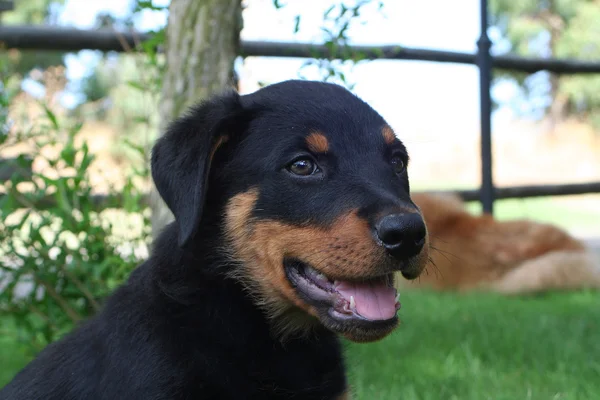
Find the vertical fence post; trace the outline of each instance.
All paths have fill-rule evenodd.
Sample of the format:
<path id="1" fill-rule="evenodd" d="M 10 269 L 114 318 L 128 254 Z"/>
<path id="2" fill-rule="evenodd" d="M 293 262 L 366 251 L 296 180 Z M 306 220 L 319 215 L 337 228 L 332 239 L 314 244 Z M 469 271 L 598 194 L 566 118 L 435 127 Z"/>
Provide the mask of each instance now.
<path id="1" fill-rule="evenodd" d="M 487 34 L 488 22 L 488 7 L 487 0 L 481 0 L 480 4 L 481 34 L 478 43 L 477 64 L 479 68 L 480 76 L 480 107 L 481 133 L 481 176 L 480 199 L 483 209 L 485 213 L 493 214 L 494 191 L 492 163 L 491 114 L 491 97 L 490 93 L 491 79 L 491 58 L 490 54 L 491 42 Z"/>

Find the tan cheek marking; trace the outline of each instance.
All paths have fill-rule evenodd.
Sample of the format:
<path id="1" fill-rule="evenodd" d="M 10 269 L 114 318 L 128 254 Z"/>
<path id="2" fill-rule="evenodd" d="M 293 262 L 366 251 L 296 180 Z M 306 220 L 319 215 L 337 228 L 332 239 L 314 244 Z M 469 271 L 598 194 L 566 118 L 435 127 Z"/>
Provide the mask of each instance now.
<path id="1" fill-rule="evenodd" d="M 316 132 L 310 134 L 306 139 L 307 145 L 311 151 L 318 153 L 326 153 L 329 149 L 329 144 L 328 140 L 324 134 Z"/>
<path id="2" fill-rule="evenodd" d="M 225 221 L 225 231 L 233 247 L 233 256 L 244 264 L 243 271 L 235 273 L 238 278 L 257 292 L 259 302 L 274 314 L 279 314 L 289 301 L 313 315 L 317 312 L 311 307 L 307 305 L 299 298 L 286 277 L 282 264 L 286 241 L 278 238 L 290 236 L 290 227 L 280 223 L 268 221 L 255 222 L 251 221 L 251 214 L 258 196 L 258 191 L 254 189 L 247 192 L 234 196 L 227 205 Z"/>
<path id="3" fill-rule="evenodd" d="M 385 253 L 371 238 L 371 231 L 367 222 L 357 216 L 355 210 L 339 218 L 329 229 L 313 227 L 300 227 L 270 220 L 252 221 L 251 214 L 258 196 L 256 189 L 236 196 L 229 202 L 226 215 L 226 230 L 234 249 L 234 256 L 245 264 L 242 279 L 249 281 L 258 294 L 261 304 L 266 305 L 272 315 L 277 315 L 294 305 L 316 317 L 316 310 L 302 301 L 287 279 L 282 264 L 284 257 L 295 257 L 311 265 L 332 279 L 359 278 L 387 272 Z M 422 273 L 429 259 L 429 235 L 421 253 L 413 259 L 409 268 L 414 273 Z"/>
<path id="4" fill-rule="evenodd" d="M 357 216 L 355 210 L 339 218 L 329 230 L 318 230 L 314 229 L 306 234 L 313 238 L 309 246 L 303 246 L 299 242 L 295 247 L 299 257 L 316 267 L 331 279 L 339 278 L 352 277 L 356 278 L 369 276 L 378 272 L 374 268 L 381 265 L 382 250 L 378 247 L 372 239 L 370 227 L 367 222 Z"/>
<path id="5" fill-rule="evenodd" d="M 293 226 L 276 221 L 264 220 L 253 222 L 250 217 L 259 193 L 255 189 L 236 196 L 228 203 L 226 219 L 226 231 L 234 247 L 234 256 L 245 264 L 243 279 L 247 279 L 258 291 L 263 303 L 270 303 L 269 306 L 279 308 L 292 304 L 315 316 L 316 310 L 301 300 L 287 278 L 282 264 L 285 257 L 295 257 L 309 264 L 332 279 L 359 278 L 388 272 L 385 259 L 385 253 L 371 238 L 371 231 L 367 222 L 357 216 L 355 210 L 339 218 L 329 229 Z M 423 271 L 429 260 L 429 234 L 427 240 L 420 254 L 412 260 L 409 267 L 411 272 L 419 274 Z"/>
<path id="6" fill-rule="evenodd" d="M 385 271 L 378 271 L 374 269 L 380 266 L 383 252 L 372 240 L 368 223 L 356 216 L 356 211 L 352 211 L 338 219 L 329 230 L 315 227 L 302 227 L 292 226 L 274 221 L 263 221 L 255 225 L 255 234 L 271 246 L 278 249 L 279 264 L 284 256 L 297 258 L 308 263 L 332 279 L 337 279 L 366 277 Z"/>
<path id="7" fill-rule="evenodd" d="M 286 255 L 286 244 L 290 235 L 290 228 L 282 224 L 266 222 L 266 223 L 261 222 L 254 225 L 254 232 L 246 245 L 254 250 L 251 257 L 254 262 L 249 265 L 253 279 L 258 282 L 263 289 L 263 294 L 272 299 L 283 297 L 291 301 L 297 306 L 316 316 L 316 311 L 311 307 L 307 305 L 300 299 L 288 280 L 283 267 L 283 260 Z M 298 232 L 297 240 L 303 240 L 302 232 Z"/>
<path id="8" fill-rule="evenodd" d="M 234 256 L 245 264 L 242 280 L 246 279 L 258 291 L 262 303 L 272 308 L 275 314 L 289 302 L 315 316 L 316 310 L 301 300 L 287 278 L 282 264 L 284 257 L 296 257 L 312 265 L 333 279 L 348 277 L 367 277 L 378 271 L 372 270 L 382 264 L 380 260 L 382 253 L 372 240 L 367 222 L 357 217 L 354 211 L 338 219 L 329 230 L 312 227 L 298 227 L 276 221 L 252 221 L 250 217 L 258 195 L 257 191 L 253 190 L 234 197 L 228 204 L 226 215 L 226 232 L 234 248 Z"/>
<path id="9" fill-rule="evenodd" d="M 396 136 L 392 129 L 388 126 L 387 125 L 383 127 L 382 131 L 382 135 L 384 139 L 386 144 L 391 144 L 396 140 Z"/>

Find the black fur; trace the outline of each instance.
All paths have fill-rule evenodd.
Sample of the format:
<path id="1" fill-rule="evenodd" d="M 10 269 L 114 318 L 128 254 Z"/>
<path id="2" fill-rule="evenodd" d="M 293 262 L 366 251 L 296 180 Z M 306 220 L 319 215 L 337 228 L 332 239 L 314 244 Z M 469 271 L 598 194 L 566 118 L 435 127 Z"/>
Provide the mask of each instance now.
<path id="1" fill-rule="evenodd" d="M 260 193 L 254 212 L 254 218 L 326 226 L 343 212 L 357 207 L 373 226 L 375 217 L 391 207 L 411 204 L 407 173 L 397 175 L 388 163 L 391 150 L 408 162 L 405 147 L 398 140 L 390 149 L 380 133 L 386 121 L 365 103 L 339 86 L 317 82 L 287 81 L 245 96 L 230 92 L 195 107 L 185 116 L 174 122 L 155 146 L 152 157 L 152 175 L 160 194 L 176 217 L 154 244 L 152 254 L 108 300 L 100 313 L 61 340 L 48 346 L 0 392 L 1 400 L 167 399 L 335 399 L 347 389 L 340 343 L 335 334 L 322 326 L 317 326 L 313 335 L 292 337 L 283 342 L 273 334 L 269 321 L 236 281 L 224 277 L 232 269 L 241 267 L 226 256 L 222 219 L 225 204 L 235 195 L 256 186 Z M 319 178 L 297 179 L 283 169 L 296 155 L 306 152 L 305 136 L 312 131 L 326 132 L 331 141 L 332 155 L 315 157 L 325 171 Z M 223 136 L 227 138 L 211 159 L 210 152 Z"/>

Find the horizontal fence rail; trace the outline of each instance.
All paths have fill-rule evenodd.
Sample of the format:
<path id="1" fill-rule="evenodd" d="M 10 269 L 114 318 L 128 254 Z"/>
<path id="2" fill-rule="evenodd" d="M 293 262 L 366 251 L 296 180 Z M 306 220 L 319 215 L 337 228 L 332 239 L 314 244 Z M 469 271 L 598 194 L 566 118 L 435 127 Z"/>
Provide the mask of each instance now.
<path id="1" fill-rule="evenodd" d="M 588 183 L 565 184 L 555 185 L 532 185 L 494 188 L 494 196 L 495 200 L 501 199 L 522 198 L 527 198 L 551 196 L 557 196 L 576 195 L 594 193 L 600 193 L 600 182 L 592 182 Z M 480 198 L 480 190 L 456 190 L 452 191 L 427 191 L 427 193 L 457 193 L 464 201 L 478 201 Z"/>
<path id="2" fill-rule="evenodd" d="M 88 49 L 94 50 L 122 52 L 137 48 L 139 43 L 149 39 L 149 34 L 138 32 L 122 32 L 109 29 L 85 30 L 70 28 L 39 26 L 9 26 L 0 26 L 0 40 L 6 48 L 13 48 L 35 50 L 76 51 Z M 397 46 L 351 46 L 335 48 L 325 45 L 318 45 L 307 43 L 283 42 L 241 41 L 241 55 L 248 56 L 314 58 L 347 58 L 354 56 L 370 60 L 378 59 L 428 61 L 476 65 L 476 54 L 412 48 Z M 600 73 L 600 62 L 592 62 L 557 59 L 540 59 L 512 56 L 491 56 L 493 68 L 532 73 L 544 70 L 562 74 L 585 73 Z"/>
<path id="3" fill-rule="evenodd" d="M 359 54 L 370 60 L 380 59 L 426 61 L 465 64 L 476 64 L 476 54 L 412 48 L 397 46 L 349 46 L 347 50 L 341 49 L 337 54 Z M 493 68 L 533 73 L 544 70 L 552 72 L 568 74 L 575 73 L 600 73 L 600 63 L 557 59 L 537 59 L 513 56 L 491 56 Z M 306 43 L 280 42 L 241 42 L 243 55 L 252 56 L 292 57 L 311 58 L 329 58 L 330 50 L 326 45 L 315 45 Z"/>
<path id="4" fill-rule="evenodd" d="M 600 192 L 600 182 L 587 183 L 555 185 L 516 186 L 512 187 L 495 188 L 495 200 L 519 198 L 531 198 L 549 196 L 577 195 L 595 192 Z M 93 196 L 91 200 L 93 207 L 98 211 L 109 208 L 121 208 L 124 199 L 119 195 L 107 195 L 99 194 Z M 458 194 L 465 202 L 480 201 L 480 190 L 475 190 L 437 190 L 415 191 L 415 193 L 443 194 L 448 193 Z M 24 208 L 34 208 L 37 210 L 46 210 L 58 205 L 52 196 L 48 196 L 43 198 L 32 201 L 26 201 L 22 202 Z M 149 205 L 149 195 L 142 196 L 142 204 Z M 0 193 L 0 203 L 5 195 Z"/>
<path id="5" fill-rule="evenodd" d="M 121 52 L 139 50 L 140 44 L 150 38 L 150 34 L 132 31 L 122 32 L 111 29 L 83 30 L 71 28 L 44 26 L 0 26 L 0 47 L 44 51 L 78 51 L 84 49 Z M 284 42 L 241 41 L 241 56 L 248 56 L 310 58 L 333 58 L 344 59 L 353 58 L 373 60 L 377 59 L 426 61 L 478 65 L 477 53 L 467 53 L 411 48 L 396 46 L 351 46 L 339 47 L 319 44 Z M 505 55 L 507 56 L 489 56 L 490 64 L 482 66 L 487 70 L 490 68 L 531 73 L 545 71 L 561 74 L 590 73 L 600 73 L 600 62 L 591 62 L 576 60 L 550 59 L 538 59 Z M 490 180 L 492 201 L 496 199 L 521 198 L 592 193 L 600 193 L 600 182 L 574 184 L 523 186 L 495 188 Z M 98 195 L 93 198 L 93 205 L 99 209 L 118 207 L 122 200 L 119 196 L 110 196 Z M 482 201 L 482 197 L 490 197 L 490 193 L 485 193 L 480 189 L 449 191 L 456 193 L 466 201 Z M 36 201 L 35 208 L 46 209 L 53 206 L 53 199 L 49 197 Z M 7 179 L 12 174 L 7 164 L 0 161 L 0 173 L 0 178 Z M 486 10 L 482 9 L 484 15 Z"/>

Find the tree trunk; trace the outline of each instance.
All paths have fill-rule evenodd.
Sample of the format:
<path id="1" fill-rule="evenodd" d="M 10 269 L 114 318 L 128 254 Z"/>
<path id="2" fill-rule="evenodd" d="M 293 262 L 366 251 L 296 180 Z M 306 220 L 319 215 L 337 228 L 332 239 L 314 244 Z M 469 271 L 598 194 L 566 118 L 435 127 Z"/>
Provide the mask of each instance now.
<path id="1" fill-rule="evenodd" d="M 235 58 L 239 55 L 239 39 L 242 23 L 241 0 L 172 0 L 169 9 L 169 15 L 166 36 L 166 67 L 163 79 L 163 86 L 159 108 L 160 122 L 159 128 L 161 133 L 165 131 L 166 126 L 172 119 L 177 117 L 191 105 L 233 85 L 233 70 Z M 151 193 L 152 215 L 152 234 L 155 239 L 164 226 L 173 220 L 173 216 L 154 188 Z"/>
<path id="2" fill-rule="evenodd" d="M 548 115 L 550 122 L 550 128 L 552 134 L 556 125 L 564 119 L 568 102 L 564 95 L 560 95 L 560 75 L 551 72 L 549 81 L 550 85 L 550 94 L 552 103 L 548 111 Z M 556 57 L 557 44 L 565 28 L 565 22 L 558 12 L 555 0 L 550 0 L 548 4 L 548 11 L 544 19 L 550 35 L 549 48 L 550 46 L 551 57 Z"/>

